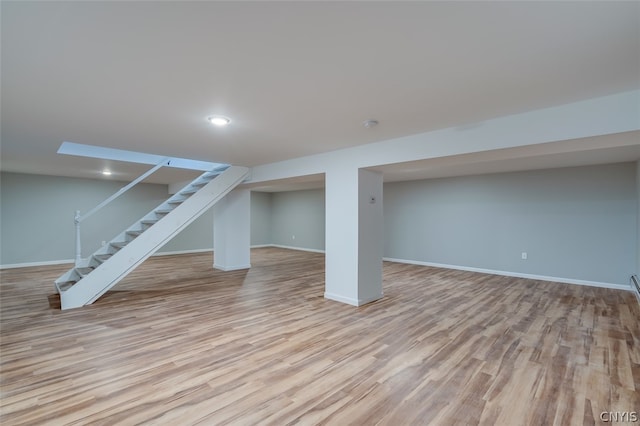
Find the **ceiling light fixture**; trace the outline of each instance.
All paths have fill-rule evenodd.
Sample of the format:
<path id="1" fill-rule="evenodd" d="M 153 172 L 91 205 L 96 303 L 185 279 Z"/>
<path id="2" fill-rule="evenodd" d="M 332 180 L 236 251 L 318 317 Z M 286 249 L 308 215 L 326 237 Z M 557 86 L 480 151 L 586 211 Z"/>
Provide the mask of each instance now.
<path id="1" fill-rule="evenodd" d="M 211 116 L 206 119 L 213 125 L 220 127 L 223 127 L 229 125 L 231 121 L 229 118 L 222 116 Z"/>
<path id="2" fill-rule="evenodd" d="M 112 172 L 110 170 L 106 169 L 101 172 L 101 173 L 106 176 L 108 176 L 112 175 Z"/>
<path id="3" fill-rule="evenodd" d="M 371 128 L 377 125 L 378 123 L 378 121 L 376 120 L 370 119 L 372 120 L 367 120 L 363 122 L 363 126 L 366 128 Z"/>

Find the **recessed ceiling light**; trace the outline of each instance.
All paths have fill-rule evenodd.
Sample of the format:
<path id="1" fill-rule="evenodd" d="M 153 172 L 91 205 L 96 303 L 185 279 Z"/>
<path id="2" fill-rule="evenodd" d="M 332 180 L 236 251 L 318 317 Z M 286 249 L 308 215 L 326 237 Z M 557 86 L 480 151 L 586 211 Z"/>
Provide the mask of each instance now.
<path id="1" fill-rule="evenodd" d="M 222 116 L 211 116 L 206 119 L 213 125 L 220 127 L 223 127 L 229 125 L 231 121 L 229 118 Z"/>
<path id="2" fill-rule="evenodd" d="M 363 126 L 366 128 L 371 128 L 377 125 L 378 123 L 378 121 L 376 120 L 370 119 L 372 120 L 367 120 L 363 122 Z"/>
<path id="3" fill-rule="evenodd" d="M 112 175 L 112 172 L 110 170 L 106 169 L 101 172 L 101 173 L 106 176 L 108 176 Z"/>

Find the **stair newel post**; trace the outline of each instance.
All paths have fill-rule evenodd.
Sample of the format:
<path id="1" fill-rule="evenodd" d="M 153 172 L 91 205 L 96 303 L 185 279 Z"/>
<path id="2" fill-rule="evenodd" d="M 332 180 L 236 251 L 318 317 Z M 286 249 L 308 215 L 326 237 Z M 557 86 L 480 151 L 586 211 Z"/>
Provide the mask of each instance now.
<path id="1" fill-rule="evenodd" d="M 74 221 L 75 227 L 76 244 L 75 257 L 75 263 L 76 267 L 80 266 L 81 260 L 81 244 L 80 221 L 80 212 L 78 209 L 75 213 Z"/>

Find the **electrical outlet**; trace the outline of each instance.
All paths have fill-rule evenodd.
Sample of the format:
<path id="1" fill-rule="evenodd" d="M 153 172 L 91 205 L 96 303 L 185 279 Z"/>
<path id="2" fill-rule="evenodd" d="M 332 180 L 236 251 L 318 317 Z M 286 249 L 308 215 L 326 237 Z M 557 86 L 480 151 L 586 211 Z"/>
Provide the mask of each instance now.
<path id="1" fill-rule="evenodd" d="M 522 260 L 526 260 L 528 259 L 528 255 L 527 252 L 522 252 L 521 254 L 521 258 Z"/>
<path id="2" fill-rule="evenodd" d="M 103 240 L 101 243 L 102 246 L 105 246 L 106 245 L 106 241 Z"/>
<path id="3" fill-rule="evenodd" d="M 295 235 L 292 235 L 291 239 L 292 237 L 292 240 L 295 240 Z"/>

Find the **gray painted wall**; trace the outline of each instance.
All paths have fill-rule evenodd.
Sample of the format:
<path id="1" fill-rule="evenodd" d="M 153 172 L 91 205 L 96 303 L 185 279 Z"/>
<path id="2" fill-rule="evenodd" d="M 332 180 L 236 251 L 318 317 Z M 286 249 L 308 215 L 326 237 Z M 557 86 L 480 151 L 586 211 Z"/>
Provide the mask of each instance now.
<path id="1" fill-rule="evenodd" d="M 213 209 L 210 209 L 193 222 L 160 249 L 159 252 L 177 252 L 195 250 L 211 250 L 213 247 L 213 222 L 214 218 Z M 169 198 L 168 195 L 164 197 Z"/>
<path id="2" fill-rule="evenodd" d="M 638 220 L 640 181 L 636 185 L 636 162 L 608 165 L 555 169 L 393 183 L 384 184 L 384 201 L 385 257 L 414 261 L 578 280 L 628 285 L 630 275 L 640 269 L 638 249 L 640 242 Z M 272 194 L 272 239 L 275 244 L 318 249 L 324 248 L 324 190 L 311 190 Z M 527 252 L 528 260 L 521 260 L 521 252 Z"/>
<path id="3" fill-rule="evenodd" d="M 325 246 L 325 196 L 324 189 L 309 190 L 272 193 L 271 230 L 272 244 L 311 249 L 324 250 Z"/>
<path id="4" fill-rule="evenodd" d="M 1 173 L 0 178 L 0 265 L 67 260 L 75 257 L 75 235 L 73 219 L 75 209 L 86 212 L 114 193 L 127 183 L 103 180 L 94 180 L 12 173 Z M 101 242 L 111 239 L 169 197 L 166 185 L 140 184 L 82 223 L 82 236 L 83 256 L 87 256 L 98 248 Z M 208 212 L 189 226 L 172 241 L 159 251 L 189 250 L 209 248 L 213 246 L 212 213 Z"/>
<path id="5" fill-rule="evenodd" d="M 2 172 L 0 176 L 0 265 L 64 261 L 73 259 L 75 254 L 75 235 L 73 218 L 76 208 L 85 213 L 124 186 L 127 182 L 83 179 Z M 87 256 L 98 248 L 102 240 L 108 241 L 160 204 L 169 197 L 167 185 L 141 184 L 136 186 L 82 224 L 83 256 Z M 213 249 L 213 208 L 205 213 L 159 250 L 160 253 Z M 271 194 L 254 192 L 251 199 L 251 245 L 271 244 Z"/>
<path id="6" fill-rule="evenodd" d="M 255 192 L 251 192 L 251 245 L 266 245 L 271 244 L 272 238 L 271 234 L 272 208 L 272 197 L 271 193 Z"/>
<path id="7" fill-rule="evenodd" d="M 389 184 L 385 186 L 385 256 L 395 258 L 528 274 L 628 285 L 629 277 L 636 269 L 637 211 L 636 172 L 634 163 L 476 176 Z M 521 260 L 521 252 L 527 252 L 528 260 Z"/>
<path id="8" fill-rule="evenodd" d="M 429 262 L 518 273 L 628 285 L 630 275 L 640 270 L 640 228 L 638 224 L 640 205 L 640 162 L 618 164 L 392 183 L 384 184 L 385 256 L 413 261 Z M 3 173 L 0 178 L 0 265 L 72 259 L 74 249 L 73 212 L 76 208 L 86 211 L 120 188 L 121 182 Z M 325 241 L 325 195 L 323 189 L 275 193 L 252 193 L 251 245 L 272 244 L 323 250 Z M 103 216 L 89 219 L 83 228 L 84 255 L 90 254 L 100 241 L 109 239 L 167 198 L 167 186 L 143 184 L 116 202 Z M 163 252 L 212 248 L 213 243 L 212 212 L 208 212 L 164 247 Z M 528 260 L 520 259 L 522 251 L 527 251 Z"/>

